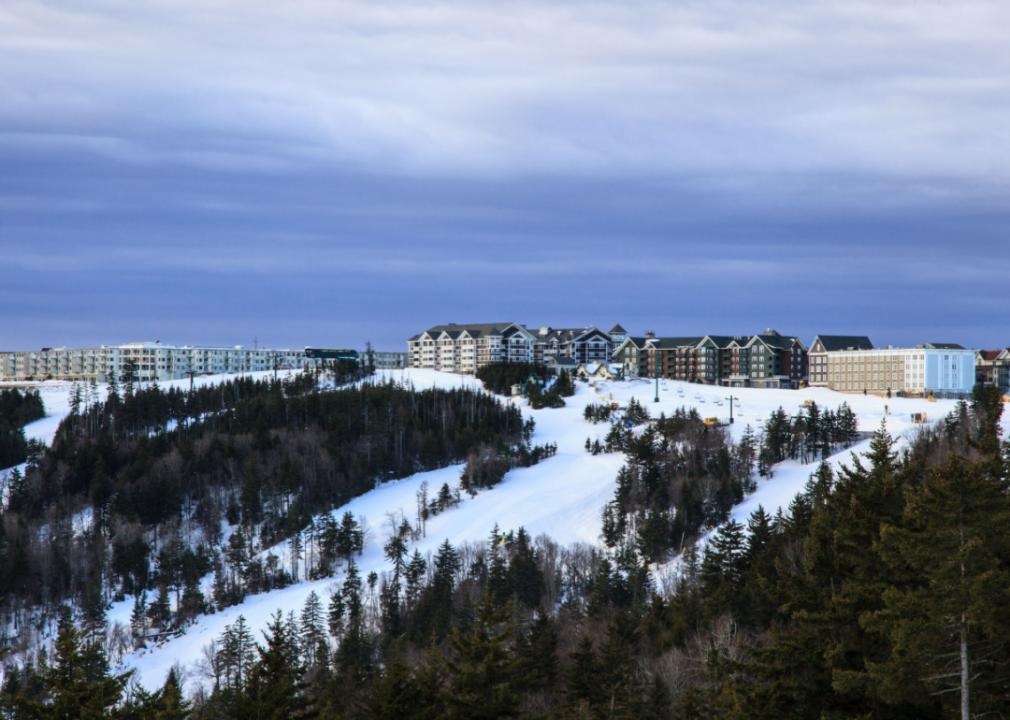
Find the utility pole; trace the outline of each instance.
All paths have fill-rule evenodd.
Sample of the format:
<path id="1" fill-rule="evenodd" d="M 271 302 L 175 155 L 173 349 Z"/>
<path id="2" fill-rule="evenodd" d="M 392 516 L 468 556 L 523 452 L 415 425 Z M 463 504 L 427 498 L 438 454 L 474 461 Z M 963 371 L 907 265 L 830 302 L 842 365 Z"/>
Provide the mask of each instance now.
<path id="1" fill-rule="evenodd" d="M 189 389 L 191 395 L 194 390 L 194 383 L 195 371 L 191 368 L 187 373 L 189 377 L 190 381 L 190 387 Z"/>
<path id="2" fill-rule="evenodd" d="M 729 424 L 733 424 L 734 422 L 733 407 L 734 409 L 734 401 L 739 399 L 731 395 L 724 399 L 729 401 L 730 405 L 729 408 Z"/>

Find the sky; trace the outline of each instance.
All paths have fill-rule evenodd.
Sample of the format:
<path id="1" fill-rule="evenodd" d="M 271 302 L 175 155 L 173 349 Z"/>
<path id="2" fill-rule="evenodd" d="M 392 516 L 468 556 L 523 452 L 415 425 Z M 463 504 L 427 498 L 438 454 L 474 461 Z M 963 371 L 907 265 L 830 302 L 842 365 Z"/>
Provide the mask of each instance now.
<path id="1" fill-rule="evenodd" d="M 0 5 L 0 350 L 152 340 L 174 343 L 405 348 L 405 338 L 436 323 L 495 321 L 570 327 L 620 323 L 635 335 L 749 334 L 771 327 L 809 342 L 817 333 L 868 334 L 877 345 L 953 341 L 973 347 L 1010 346 L 1010 3 L 905 1 L 501 1 L 5 0 Z"/>

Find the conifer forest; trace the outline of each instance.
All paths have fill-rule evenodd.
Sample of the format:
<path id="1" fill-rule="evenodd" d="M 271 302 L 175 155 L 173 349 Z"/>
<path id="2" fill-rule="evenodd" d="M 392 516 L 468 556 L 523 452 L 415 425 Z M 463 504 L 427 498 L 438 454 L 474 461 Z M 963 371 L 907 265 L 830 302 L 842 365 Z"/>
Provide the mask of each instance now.
<path id="1" fill-rule="evenodd" d="M 607 432 L 585 442 L 585 453 L 621 456 L 613 497 L 600 508 L 600 543 L 567 545 L 517 527 L 487 527 L 484 543 L 443 541 L 432 554 L 410 550 L 428 520 L 496 487 L 511 470 L 549 461 L 558 447 L 536 443 L 536 424 L 515 405 L 481 389 L 423 389 L 377 380 L 364 372 L 330 388 L 311 372 L 285 380 L 240 378 L 191 390 L 111 386 L 104 397 L 80 386 L 51 446 L 24 449 L 25 469 L 12 474 L 0 519 L 0 655 L 5 662 L 0 711 L 4 718 L 321 718 L 439 718 L 915 720 L 1006 716 L 1010 689 L 1010 452 L 1001 440 L 1002 397 L 981 385 L 947 417 L 900 446 L 885 428 L 860 433 L 852 409 L 809 404 L 795 416 L 779 410 L 736 439 L 689 408 L 657 416 L 637 400 L 618 410 L 606 402 L 586 405 L 584 419 Z M 328 593 L 313 592 L 297 607 L 279 607 L 265 628 L 252 627 L 241 614 L 205 646 L 198 681 L 173 669 L 157 687 L 142 687 L 116 659 L 177 634 L 201 615 L 241 605 L 247 597 L 310 579 L 333 579 Z M 459 484 L 432 489 L 415 513 L 381 529 L 383 572 L 362 572 L 358 565 L 367 537 L 361 518 L 334 510 L 388 480 L 460 463 Z M 787 509 L 756 509 L 743 524 L 730 511 L 790 459 L 817 467 Z M 481 377 L 497 392 L 521 383 L 525 398 L 571 398 L 577 383 L 529 370 L 490 368 Z M 42 411 L 31 394 L 0 394 L 5 427 L 19 427 Z M 129 627 L 112 630 L 105 615 L 109 603 L 126 599 L 134 605 Z M 868 438 L 868 451 L 839 467 L 825 458 Z M 52 641 L 25 652 L 42 627 L 50 628 Z"/>

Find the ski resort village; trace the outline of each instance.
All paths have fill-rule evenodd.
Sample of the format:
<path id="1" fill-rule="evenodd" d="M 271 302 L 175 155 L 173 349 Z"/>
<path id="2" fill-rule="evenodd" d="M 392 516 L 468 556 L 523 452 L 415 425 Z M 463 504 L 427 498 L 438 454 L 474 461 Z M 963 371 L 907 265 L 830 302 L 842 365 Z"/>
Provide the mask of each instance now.
<path id="1" fill-rule="evenodd" d="M 742 336 L 671 337 L 594 328 L 566 329 L 487 323 L 436 325 L 408 339 L 406 352 L 309 348 L 301 351 L 170 346 L 154 343 L 8 353 L 0 356 L 1 434 L 0 634 L 7 702 L 15 707 L 20 689 L 70 652 L 99 652 L 120 706 L 158 702 L 240 703 L 250 688 L 270 685 L 262 671 L 280 644 L 292 664 L 291 696 L 304 706 L 356 717 L 354 707 L 374 708 L 389 672 L 456 702 L 467 662 L 491 663 L 480 672 L 517 673 L 527 662 L 565 689 L 511 693 L 510 712 L 602 707 L 611 701 L 578 680 L 585 671 L 628 708 L 681 707 L 716 657 L 735 662 L 776 647 L 762 632 L 791 613 L 778 593 L 817 569 L 802 539 L 832 512 L 878 513 L 880 477 L 896 477 L 938 449 L 977 439 L 1007 401 L 1008 350 L 975 350 L 937 341 L 906 348 L 875 347 L 867 337 L 820 335 L 809 343 L 771 330 Z M 874 549 L 874 529 L 842 519 L 830 552 L 842 553 L 841 539 Z M 607 674 L 614 652 L 628 653 L 620 681 Z M 444 644 L 451 659 L 445 667 L 428 655 Z M 643 636 L 629 624 L 652 623 L 660 636 Z M 767 584 L 759 593 L 749 584 L 759 571 Z M 845 510 L 830 499 L 844 493 Z"/>

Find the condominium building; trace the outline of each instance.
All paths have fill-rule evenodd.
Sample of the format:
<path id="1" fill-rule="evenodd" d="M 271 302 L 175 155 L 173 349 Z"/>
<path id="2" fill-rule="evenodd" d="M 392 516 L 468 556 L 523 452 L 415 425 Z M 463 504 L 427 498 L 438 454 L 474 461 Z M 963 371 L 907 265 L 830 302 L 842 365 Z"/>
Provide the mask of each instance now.
<path id="1" fill-rule="evenodd" d="M 725 336 L 717 335 L 678 337 L 657 337 L 651 334 L 641 338 L 629 337 L 614 350 L 614 361 L 622 364 L 626 374 L 653 377 L 657 375 L 671 379 L 736 387 L 797 388 L 803 383 L 807 371 L 806 348 L 796 336 L 784 336 L 770 329 L 758 335 L 744 336 Z"/>
<path id="2" fill-rule="evenodd" d="M 42 380 L 51 379 L 105 382 L 114 375 L 120 380 L 130 377 L 139 381 L 179 379 L 191 375 L 215 374 L 303 368 L 308 363 L 303 350 L 252 349 L 241 347 L 202 347 L 165 345 L 159 342 L 138 342 L 119 345 L 88 348 L 45 348 L 35 351 L 0 352 L 0 380 Z"/>
<path id="3" fill-rule="evenodd" d="M 373 351 L 370 353 L 366 353 L 366 359 L 370 359 L 372 366 L 376 369 L 401 369 L 407 367 L 408 357 L 408 353 L 392 351 Z"/>
<path id="4" fill-rule="evenodd" d="M 616 325 L 609 334 L 596 327 L 580 328 L 561 328 L 541 327 L 536 332 L 533 346 L 534 362 L 543 363 L 552 358 L 570 358 L 581 364 L 609 362 L 616 343 L 612 333 L 617 330 L 617 336 L 622 338 L 627 335 L 620 325 Z"/>
<path id="5" fill-rule="evenodd" d="M 648 343 L 656 337 L 654 333 L 649 332 L 644 336 L 625 336 L 612 351 L 612 361 L 622 365 L 624 377 L 646 377 L 650 375 L 649 362 Z"/>
<path id="6" fill-rule="evenodd" d="M 971 392 L 975 382 L 975 351 L 950 343 L 937 344 L 933 343 L 910 348 L 887 348 L 826 351 L 826 384 L 830 389 L 846 392 L 862 392 L 880 395 L 907 395 L 911 396 L 940 395 L 962 396 Z"/>
<path id="7" fill-rule="evenodd" d="M 980 350 L 976 355 L 976 383 L 997 387 L 1005 393 L 1010 393 L 1010 347 L 993 350 Z"/>
<path id="8" fill-rule="evenodd" d="M 411 367 L 428 368 L 450 372 L 473 373 L 480 367 L 493 362 L 533 362 L 533 345 L 536 337 L 522 325 L 515 323 L 494 323 L 462 324 L 451 323 L 432 327 L 408 340 L 408 360 Z"/>
<path id="9" fill-rule="evenodd" d="M 432 327 L 408 340 L 407 360 L 410 367 L 429 368 L 445 371 L 471 373 L 492 362 L 510 362 L 549 363 L 561 358 L 569 358 L 578 363 L 609 362 L 615 343 L 611 335 L 595 327 L 581 328 L 563 328 L 541 327 L 533 331 L 518 323 L 492 323 L 462 324 L 451 323 Z M 614 328 L 623 336 L 625 331 L 618 325 Z"/>
<path id="10" fill-rule="evenodd" d="M 873 349 L 873 345 L 869 338 L 865 336 L 818 335 L 811 344 L 808 354 L 808 382 L 810 386 L 828 386 L 828 353 L 846 350 L 868 350 Z"/>

